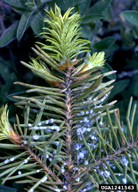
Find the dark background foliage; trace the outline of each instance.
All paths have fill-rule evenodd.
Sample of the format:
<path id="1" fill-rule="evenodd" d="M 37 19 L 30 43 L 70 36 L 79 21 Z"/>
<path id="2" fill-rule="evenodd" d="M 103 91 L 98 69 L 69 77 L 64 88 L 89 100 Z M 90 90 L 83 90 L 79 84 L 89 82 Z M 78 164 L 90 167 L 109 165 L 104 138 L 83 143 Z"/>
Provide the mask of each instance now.
<path id="1" fill-rule="evenodd" d="M 110 76 L 110 79 L 116 79 L 111 95 L 109 96 L 109 100 L 117 99 L 119 101 L 115 106 L 120 108 L 121 119 L 124 120 L 128 101 L 132 95 L 134 99 L 134 103 L 138 103 L 138 29 L 138 24 L 135 23 L 135 18 L 138 18 L 137 12 L 138 8 L 138 0 L 132 0 L 78 0 L 27 0 L 29 1 L 21 0 L 0 0 L 0 54 L 0 105 L 8 103 L 10 110 L 10 121 L 15 123 L 15 113 L 19 113 L 14 104 L 15 99 L 11 97 L 17 93 L 24 93 L 24 88 L 13 85 L 13 82 L 18 81 L 22 81 L 27 83 L 36 84 L 40 82 L 41 80 L 33 75 L 33 73 L 20 64 L 20 60 L 29 62 L 29 57 L 35 55 L 31 49 L 34 45 L 36 41 L 43 41 L 42 36 L 38 36 L 43 26 L 43 19 L 46 15 L 44 10 L 54 6 L 55 2 L 59 6 L 63 12 L 70 7 L 75 7 L 73 11 L 79 11 L 81 16 L 82 35 L 91 41 L 91 48 L 93 52 L 102 50 L 106 52 L 107 62 L 103 71 L 116 70 L 116 75 Z M 123 15 L 122 11 L 133 10 L 130 17 L 128 13 Z M 136 126 L 138 124 L 138 120 L 136 117 L 135 124 Z M 138 115 L 138 111 L 137 109 L 136 116 Z"/>

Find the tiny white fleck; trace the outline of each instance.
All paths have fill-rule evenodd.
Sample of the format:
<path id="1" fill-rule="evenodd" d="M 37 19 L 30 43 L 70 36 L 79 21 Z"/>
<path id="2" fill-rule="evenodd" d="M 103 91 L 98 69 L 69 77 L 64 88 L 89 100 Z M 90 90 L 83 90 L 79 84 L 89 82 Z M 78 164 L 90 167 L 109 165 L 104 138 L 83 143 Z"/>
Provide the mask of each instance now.
<path id="1" fill-rule="evenodd" d="M 78 183 L 80 180 L 80 178 L 78 177 L 75 179 Z"/>
<path id="2" fill-rule="evenodd" d="M 41 171 L 38 169 L 35 171 L 38 173 Z"/>
<path id="3" fill-rule="evenodd" d="M 91 128 L 87 128 L 87 131 L 90 132 L 91 130 Z"/>
<path id="4" fill-rule="evenodd" d="M 90 113 L 93 113 L 93 110 L 90 110 Z"/>
<path id="5" fill-rule="evenodd" d="M 39 128 L 36 126 L 32 127 L 36 130 Z"/>
<path id="6" fill-rule="evenodd" d="M 82 130 L 82 133 L 87 132 L 85 131 L 87 130 L 85 126 Z"/>
<path id="7" fill-rule="evenodd" d="M 110 172 L 106 170 L 104 172 L 104 176 L 107 177 L 109 177 L 110 176 Z"/>
<path id="8" fill-rule="evenodd" d="M 54 130 L 54 128 L 57 132 L 58 131 L 60 130 L 59 126 L 54 125 L 50 127 L 52 128 L 50 129 Z"/>
<path id="9" fill-rule="evenodd" d="M 49 118 L 49 122 L 51 125 L 54 121 L 54 119 L 52 117 L 50 120 Z"/>
<path id="10" fill-rule="evenodd" d="M 121 173 L 117 173 L 118 176 L 121 176 Z"/>
<path id="11" fill-rule="evenodd" d="M 21 175 L 23 173 L 20 171 L 18 171 L 18 175 Z"/>
<path id="12" fill-rule="evenodd" d="M 46 119 L 45 124 L 49 124 L 49 120 L 47 120 Z"/>
<path id="13" fill-rule="evenodd" d="M 99 174 L 102 175 L 103 173 L 103 171 L 99 170 Z"/>
<path id="14" fill-rule="evenodd" d="M 105 163 L 103 163 L 103 165 L 107 170 L 107 167 Z"/>
<path id="15" fill-rule="evenodd" d="M 83 152 L 79 152 L 78 155 L 78 159 L 83 159 L 84 157 L 84 153 Z"/>
<path id="16" fill-rule="evenodd" d="M 64 173 L 65 171 L 65 169 L 63 168 L 61 168 L 61 172 Z"/>
<path id="17" fill-rule="evenodd" d="M 46 158 L 50 157 L 48 156 L 50 155 L 46 154 Z"/>
<path id="18" fill-rule="evenodd" d="M 84 164 L 87 165 L 88 164 L 88 160 L 85 160 Z"/>
<path id="19" fill-rule="evenodd" d="M 36 134 L 31 137 L 35 140 L 38 140 L 39 139 L 39 135 L 37 134 Z"/>
<path id="20" fill-rule="evenodd" d="M 24 142 L 25 146 L 27 144 L 27 140 L 25 140 Z"/>
<path id="21" fill-rule="evenodd" d="M 7 159 L 2 163 L 6 164 L 9 163 L 9 159 Z"/>
<path id="22" fill-rule="evenodd" d="M 30 123 L 28 123 L 28 127 L 31 127 L 33 125 Z"/>
<path id="23" fill-rule="evenodd" d="M 52 161 L 52 158 L 50 156 L 49 161 Z"/>
<path id="24" fill-rule="evenodd" d="M 84 115 L 84 111 L 81 111 L 81 115 Z"/>
<path id="25" fill-rule="evenodd" d="M 122 179 L 123 183 L 127 184 L 125 183 L 127 183 L 127 179 L 125 178 Z"/>
<path id="26" fill-rule="evenodd" d="M 129 162 L 128 161 L 124 155 L 122 158 L 122 159 L 124 166 L 127 166 Z"/>
<path id="27" fill-rule="evenodd" d="M 89 101 L 92 100 L 92 97 L 89 97 L 88 99 Z"/>
<path id="28" fill-rule="evenodd" d="M 110 165 L 110 162 L 108 161 L 105 162 L 109 165 Z"/>
<path id="29" fill-rule="evenodd" d="M 64 187 L 62 188 L 67 189 L 67 186 L 65 185 L 62 186 Z"/>
<path id="30" fill-rule="evenodd" d="M 86 118 L 88 117 L 84 117 L 83 121 L 86 123 L 88 123 L 90 121 Z"/>
<path id="31" fill-rule="evenodd" d="M 47 176 L 45 176 L 41 181 L 41 182 L 45 182 L 47 180 Z"/>
<path id="32" fill-rule="evenodd" d="M 97 138 L 93 135 L 90 136 L 92 140 L 95 140 Z"/>
<path id="33" fill-rule="evenodd" d="M 55 189 L 56 192 L 60 192 L 60 189 Z"/>
<path id="34" fill-rule="evenodd" d="M 11 156 L 10 161 L 14 161 L 15 159 L 16 158 L 12 157 Z"/>
<path id="35" fill-rule="evenodd" d="M 106 92 L 105 97 L 108 97 L 108 93 L 107 94 Z"/>
<path id="36" fill-rule="evenodd" d="M 25 158 L 24 163 L 28 163 L 28 159 L 26 159 Z"/>
<path id="37" fill-rule="evenodd" d="M 78 143 L 77 142 L 75 147 L 77 151 L 78 150 L 81 148 L 81 145 Z"/>
<path id="38" fill-rule="evenodd" d="M 57 141 L 55 143 L 57 147 L 59 144 L 59 142 Z"/>
<path id="39" fill-rule="evenodd" d="M 101 120 L 99 123 L 99 126 L 102 126 L 103 124 L 103 122 Z"/>

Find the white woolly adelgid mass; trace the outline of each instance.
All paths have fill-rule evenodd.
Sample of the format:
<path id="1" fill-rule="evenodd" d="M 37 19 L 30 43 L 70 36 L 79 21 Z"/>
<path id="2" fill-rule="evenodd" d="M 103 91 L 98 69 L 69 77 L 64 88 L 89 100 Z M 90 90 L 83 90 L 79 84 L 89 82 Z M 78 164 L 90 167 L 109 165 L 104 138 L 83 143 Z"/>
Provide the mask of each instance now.
<path id="1" fill-rule="evenodd" d="M 63 16 L 61 13 L 60 8 L 55 5 L 55 10 L 47 11 L 47 18 L 43 21 L 48 24 L 43 35 L 46 43 L 37 43 L 33 49 L 36 54 L 36 58 L 31 58 L 30 63 L 20 62 L 25 66 L 32 70 L 35 75 L 47 82 L 50 86 L 34 85 L 18 82 L 14 83 L 26 87 L 26 92 L 27 96 L 13 96 L 20 101 L 15 104 L 21 109 L 21 117 L 16 114 L 16 122 L 13 129 L 8 120 L 7 106 L 3 107 L 0 114 L 0 138 L 1 140 L 0 147 L 4 147 L 3 155 L 4 159 L 0 164 L 2 184 L 9 180 L 15 180 L 24 185 L 28 192 L 39 191 L 52 192 L 59 191 L 74 192 L 97 191 L 100 184 L 117 184 L 136 183 L 136 176 L 138 173 L 135 169 L 138 156 L 137 151 L 137 135 L 134 131 L 133 124 L 136 107 L 132 108 L 132 97 L 128 107 L 126 123 L 122 124 L 120 121 L 119 110 L 114 108 L 115 100 L 107 104 L 107 99 L 113 86 L 111 85 L 115 80 L 105 81 L 108 76 L 115 72 L 111 71 L 104 73 L 100 70 L 104 67 L 105 59 L 105 52 L 99 52 L 91 53 L 89 46 L 90 42 L 81 37 L 79 20 L 81 16 L 77 13 L 71 14 L 72 9 L 68 9 Z M 6 144 L 2 143 L 4 139 L 7 139 Z M 13 148 L 15 150 L 13 155 Z"/>

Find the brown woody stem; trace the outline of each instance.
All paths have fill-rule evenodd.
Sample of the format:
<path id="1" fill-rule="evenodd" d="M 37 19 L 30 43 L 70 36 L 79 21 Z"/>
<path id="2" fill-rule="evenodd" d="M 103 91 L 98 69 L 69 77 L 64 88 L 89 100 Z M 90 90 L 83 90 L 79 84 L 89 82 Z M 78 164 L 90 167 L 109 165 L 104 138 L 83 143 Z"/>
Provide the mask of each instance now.
<path id="1" fill-rule="evenodd" d="M 66 85 L 65 83 L 66 91 L 65 90 L 66 98 L 66 102 L 65 100 L 66 106 L 66 123 L 67 129 L 66 136 L 67 152 L 67 156 L 69 156 L 69 157 L 66 163 L 67 163 L 68 169 L 65 174 L 67 184 L 68 188 L 66 191 L 67 192 L 71 192 L 72 186 L 72 174 L 73 176 L 72 169 L 73 165 L 72 152 L 72 117 L 71 100 L 71 90 L 70 86 L 72 82 L 72 80 L 70 78 L 70 71 L 71 73 L 70 68 L 67 72 L 66 79 Z"/>

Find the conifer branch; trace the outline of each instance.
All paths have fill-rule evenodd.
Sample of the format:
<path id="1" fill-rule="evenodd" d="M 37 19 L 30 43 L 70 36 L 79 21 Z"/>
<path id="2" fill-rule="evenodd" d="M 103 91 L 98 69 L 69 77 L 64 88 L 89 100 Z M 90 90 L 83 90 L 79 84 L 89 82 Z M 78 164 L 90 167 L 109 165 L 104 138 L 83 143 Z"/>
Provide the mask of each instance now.
<path id="1" fill-rule="evenodd" d="M 9 180 L 15 179 L 18 183 L 28 183 L 27 188 L 28 192 L 38 191 L 53 192 L 81 192 L 93 190 L 98 191 L 98 184 L 109 184 L 136 183 L 136 177 L 138 173 L 135 169 L 135 165 L 138 155 L 138 142 L 137 133 L 134 128 L 134 122 L 136 107 L 135 105 L 132 111 L 132 98 L 130 99 L 126 119 L 126 125 L 124 128 L 120 123 L 120 118 L 119 109 L 112 109 L 116 101 L 105 103 L 113 87 L 114 79 L 105 83 L 104 78 L 116 72 L 114 71 L 104 73 L 100 70 L 104 67 L 105 57 L 104 52 L 90 54 L 89 41 L 82 38 L 81 36 L 79 23 L 80 17 L 79 13 L 71 14 L 72 8 L 68 9 L 63 16 L 59 7 L 55 4 L 55 10 L 46 11 L 48 16 L 45 20 L 49 26 L 43 34 L 47 44 L 40 43 L 40 48 L 36 45 L 33 49 L 37 56 L 36 58 L 31 58 L 30 63 L 20 62 L 25 66 L 32 70 L 33 73 L 47 82 L 50 86 L 34 85 L 30 85 L 26 83 L 17 82 L 13 83 L 25 87 L 24 95 L 19 95 L 13 96 L 18 102 L 14 104 L 23 111 L 20 116 L 16 116 L 17 123 L 12 127 L 9 123 L 7 105 L 0 110 L 0 148 L 3 148 L 3 157 L 0 157 L 2 161 L 0 164 L 2 184 Z M 77 59 L 80 54 L 88 52 L 83 58 Z M 7 143 L 2 143 L 3 139 L 7 139 Z M 49 50 L 49 53 L 44 52 Z"/>

